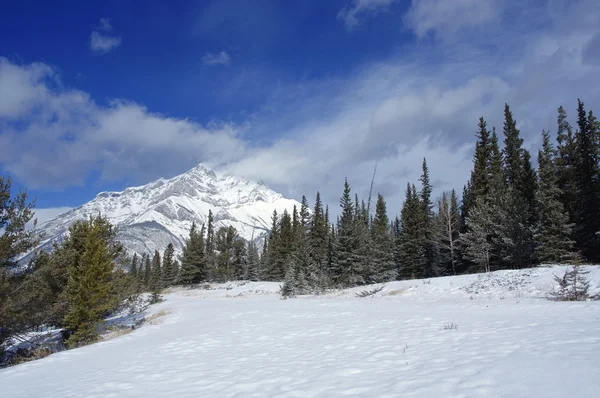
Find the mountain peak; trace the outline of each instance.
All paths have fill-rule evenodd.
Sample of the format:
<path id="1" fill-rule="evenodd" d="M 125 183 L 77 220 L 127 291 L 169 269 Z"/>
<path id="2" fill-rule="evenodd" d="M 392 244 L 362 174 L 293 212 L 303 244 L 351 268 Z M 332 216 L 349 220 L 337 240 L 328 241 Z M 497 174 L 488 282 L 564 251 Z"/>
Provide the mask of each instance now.
<path id="1" fill-rule="evenodd" d="M 257 240 L 270 229 L 270 219 L 274 209 L 280 214 L 285 210 L 291 212 L 294 205 L 301 206 L 297 201 L 285 198 L 264 184 L 251 181 L 226 174 L 220 176 L 204 164 L 200 163 L 189 171 L 169 179 L 162 178 L 141 186 L 127 188 L 120 192 L 101 192 L 93 200 L 67 212 L 41 225 L 40 230 L 44 235 L 43 247 L 49 247 L 67 233 L 70 225 L 75 221 L 99 214 L 107 217 L 119 229 L 119 238 L 130 252 L 139 254 L 152 253 L 156 250 L 163 251 L 169 243 L 173 243 L 177 251 L 181 250 L 193 221 L 198 225 L 207 223 L 209 210 L 214 216 L 216 229 L 223 226 L 234 226 L 242 238 L 249 240 L 253 237 Z"/>

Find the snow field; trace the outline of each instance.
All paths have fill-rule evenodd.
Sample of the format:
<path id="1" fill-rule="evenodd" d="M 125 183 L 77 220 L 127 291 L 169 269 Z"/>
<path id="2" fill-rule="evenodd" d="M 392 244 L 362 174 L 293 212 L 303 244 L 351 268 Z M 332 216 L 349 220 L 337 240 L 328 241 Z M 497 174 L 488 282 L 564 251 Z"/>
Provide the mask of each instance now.
<path id="1" fill-rule="evenodd" d="M 27 397 L 42 395 L 48 397 L 337 397 L 349 396 L 370 397 L 529 397 L 600 396 L 600 302 L 553 303 L 539 297 L 553 273 L 561 274 L 561 267 L 433 279 L 428 283 L 408 281 L 390 283 L 374 297 L 359 298 L 354 295 L 360 288 L 314 297 L 310 296 L 281 300 L 277 294 L 278 283 L 232 283 L 217 286 L 214 290 L 175 289 L 165 296 L 166 301 L 151 307 L 149 314 L 163 314 L 141 328 L 120 337 L 0 371 L 0 396 Z M 500 282 L 507 280 L 506 273 L 521 281 L 520 290 Z M 596 267 L 590 276 L 597 290 L 600 275 Z"/>

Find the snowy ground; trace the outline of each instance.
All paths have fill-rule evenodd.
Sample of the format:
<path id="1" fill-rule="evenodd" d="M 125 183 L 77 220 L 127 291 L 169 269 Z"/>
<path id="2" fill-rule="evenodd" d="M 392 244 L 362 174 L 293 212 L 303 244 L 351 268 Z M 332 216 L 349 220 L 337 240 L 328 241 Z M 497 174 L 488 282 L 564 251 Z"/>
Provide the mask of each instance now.
<path id="1" fill-rule="evenodd" d="M 437 279 L 389 283 L 376 297 L 360 298 L 355 296 L 356 289 L 321 296 L 279 300 L 276 283 L 221 284 L 217 290 L 177 290 L 165 296 L 166 301 L 151 308 L 150 313 L 164 314 L 131 333 L 86 347 L 57 354 L 0 371 L 0 396 L 21 397 L 315 397 L 351 396 L 374 397 L 599 397 L 600 390 L 600 302 L 561 303 L 547 301 L 543 297 L 552 283 L 552 274 L 562 274 L 562 268 L 551 268 Z M 600 268 L 594 267 L 590 276 L 593 291 L 600 289 Z"/>

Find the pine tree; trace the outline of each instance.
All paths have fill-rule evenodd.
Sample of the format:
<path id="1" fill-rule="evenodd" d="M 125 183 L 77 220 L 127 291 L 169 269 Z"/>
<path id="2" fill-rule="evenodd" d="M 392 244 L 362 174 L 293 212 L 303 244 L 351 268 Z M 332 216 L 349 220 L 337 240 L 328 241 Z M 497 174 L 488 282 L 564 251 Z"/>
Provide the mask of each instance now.
<path id="1" fill-rule="evenodd" d="M 176 283 L 177 273 L 175 262 L 174 253 L 174 247 L 172 243 L 169 243 L 165 249 L 163 254 L 162 263 L 162 271 L 160 283 L 162 288 L 170 287 Z"/>
<path id="2" fill-rule="evenodd" d="M 355 226 L 355 211 L 358 204 L 353 204 L 350 194 L 351 190 L 347 180 L 345 179 L 343 195 L 340 201 L 340 206 L 342 210 L 338 223 L 337 230 L 337 235 L 334 248 L 336 256 L 331 274 L 332 282 L 339 286 L 355 286 L 363 283 L 361 265 L 360 263 L 356 262 L 357 237 L 354 230 Z"/>
<path id="3" fill-rule="evenodd" d="M 276 280 L 280 281 L 284 278 L 286 270 L 290 263 L 294 250 L 294 246 L 296 242 L 296 237 L 293 230 L 291 216 L 285 209 L 281 218 L 277 223 L 276 230 L 276 234 L 273 241 L 269 243 L 270 252 L 269 255 L 270 267 L 268 276 L 270 280 Z"/>
<path id="4" fill-rule="evenodd" d="M 433 242 L 431 222 L 433 218 L 433 204 L 431 200 L 432 188 L 430 181 L 429 171 L 425 157 L 422 164 L 422 174 L 420 178 L 421 186 L 420 195 L 420 204 L 422 208 L 421 215 L 421 233 L 427 262 L 422 272 L 423 277 L 432 276 L 434 274 L 433 270 L 436 266 L 437 256 Z"/>
<path id="5" fill-rule="evenodd" d="M 471 174 L 470 187 L 470 199 L 474 200 L 478 197 L 488 197 L 490 190 L 490 182 L 489 167 L 492 154 L 492 143 L 490 140 L 490 133 L 487 129 L 487 124 L 482 116 L 479 120 L 477 138 L 474 159 L 474 168 Z"/>
<path id="6" fill-rule="evenodd" d="M 458 246 L 460 222 L 460 218 L 456 194 L 453 189 L 450 194 L 443 192 L 438 201 L 438 213 L 435 219 L 434 225 L 433 240 L 438 252 L 440 256 L 440 273 L 446 275 L 456 275 L 458 258 Z"/>
<path id="7" fill-rule="evenodd" d="M 131 265 L 130 270 L 130 274 L 135 278 L 139 277 L 138 276 L 138 265 L 137 267 L 138 260 L 137 253 L 134 253 L 134 256 L 133 256 Z"/>
<path id="8" fill-rule="evenodd" d="M 310 211 L 309 210 L 309 206 L 307 198 L 303 195 L 301 200 L 300 217 L 300 223 L 302 227 L 302 233 L 305 234 L 309 229 L 312 220 L 311 219 Z"/>
<path id="9" fill-rule="evenodd" d="M 217 232 L 215 236 L 215 248 L 217 252 L 216 259 L 216 268 L 212 279 L 220 282 L 224 282 L 235 279 L 235 261 L 234 244 L 238 237 L 236 229 L 232 226 L 226 227 L 222 226 Z"/>
<path id="10" fill-rule="evenodd" d="M 405 279 L 418 278 L 425 277 L 424 271 L 428 268 L 424 238 L 423 227 L 423 207 L 417 194 L 415 186 L 407 183 L 406 196 L 401 212 L 401 222 L 402 228 L 400 238 L 399 258 L 400 262 L 399 266 L 400 278 Z"/>
<path id="11" fill-rule="evenodd" d="M 185 242 L 181 259 L 181 283 L 186 284 L 191 284 L 203 282 L 208 279 L 208 273 L 204 249 L 204 224 L 202 227 L 200 232 L 197 231 L 196 223 L 192 223 L 188 237 Z"/>
<path id="12" fill-rule="evenodd" d="M 68 271 L 69 275 L 66 290 L 68 301 L 69 309 L 65 317 L 66 326 L 74 332 L 67 341 L 70 346 L 76 346 L 94 341 L 98 334 L 98 324 L 102 322 L 104 315 L 114 304 L 115 297 L 111 293 L 111 278 L 114 267 L 109 247 L 103 232 L 102 220 L 97 219 L 90 219 L 84 227 L 87 230 L 84 237 L 83 252 L 78 262 L 71 264 Z"/>
<path id="13" fill-rule="evenodd" d="M 260 258 L 257 246 L 252 239 L 247 246 L 247 273 L 246 278 L 251 281 L 257 281 L 261 280 L 260 273 Z"/>
<path id="14" fill-rule="evenodd" d="M 11 195 L 11 178 L 6 179 L 0 175 L 0 270 L 10 267 L 15 265 L 15 258 L 20 254 L 25 253 L 31 249 L 36 245 L 35 232 L 26 228 L 26 226 L 34 217 L 33 209 L 35 205 L 35 201 L 27 202 L 27 191 L 20 192 L 16 195 Z M 37 221 L 36 219 L 33 224 L 36 225 Z"/>
<path id="15" fill-rule="evenodd" d="M 152 271 L 151 260 L 149 255 L 145 255 L 144 280 L 144 286 L 148 288 L 149 287 L 151 286 L 153 275 Z"/>
<path id="16" fill-rule="evenodd" d="M 394 244 L 390 229 L 390 223 L 387 214 L 387 208 L 386 203 L 382 195 L 378 194 L 376 205 L 375 215 L 371 227 L 371 239 L 373 252 L 372 259 L 374 273 L 368 282 L 383 282 L 395 280 L 397 276 L 394 260 L 394 256 L 393 248 Z"/>
<path id="17" fill-rule="evenodd" d="M 159 291 L 163 288 L 162 283 L 162 270 L 161 257 L 159 252 L 156 249 L 155 251 L 152 263 L 152 275 L 150 283 L 151 289 L 155 292 Z"/>
<path id="18" fill-rule="evenodd" d="M 248 255 L 245 240 L 238 236 L 234 241 L 233 246 L 233 257 L 234 279 L 237 280 L 248 280 Z"/>
<path id="19" fill-rule="evenodd" d="M 540 217 L 535 237 L 537 242 L 537 256 L 542 262 L 559 263 L 568 259 L 574 242 L 570 239 L 571 229 L 568 219 L 568 214 L 564 209 L 561 200 L 561 192 L 558 186 L 558 180 L 556 162 L 556 152 L 550 141 L 550 136 L 548 132 L 542 131 L 543 147 L 538 153 L 539 187 L 537 198 Z"/>
<path id="20" fill-rule="evenodd" d="M 588 260 L 594 262 L 600 261 L 600 242 L 597 234 L 600 230 L 600 174 L 599 163 L 600 151 L 598 137 L 600 133 L 598 122 L 591 111 L 586 115 L 583 102 L 578 99 L 578 129 L 575 134 L 577 154 L 574 173 L 578 195 L 576 214 L 576 224 L 574 231 L 576 238 L 576 243 L 583 256 Z"/>
<path id="21" fill-rule="evenodd" d="M 259 268 L 258 273 L 260 280 L 268 280 L 268 274 L 270 266 L 269 267 L 270 262 L 269 257 L 269 239 L 268 241 L 270 235 L 265 235 L 263 243 L 263 249 L 260 256 Z"/>
<path id="22" fill-rule="evenodd" d="M 579 196 L 577 190 L 577 186 L 575 176 L 575 165 L 577 158 L 577 147 L 571 126 L 568 122 L 566 112 L 561 105 L 558 109 L 557 151 L 556 167 L 557 175 L 557 184 L 561 193 L 560 198 L 563 206 L 567 212 L 570 225 L 576 222 L 576 209 Z"/>
<path id="23" fill-rule="evenodd" d="M 533 173 L 528 152 L 523 150 L 522 146 L 523 142 L 509 107 L 505 104 L 504 139 L 505 146 L 503 150 L 504 172 L 507 185 L 507 198 L 502 197 L 497 199 L 496 210 L 494 221 L 497 237 L 494 241 L 494 250 L 503 261 L 511 268 L 522 268 L 531 266 L 534 261 L 535 249 L 533 239 L 533 222 L 535 211 L 533 207 L 535 203 L 535 174 Z"/>
<path id="24" fill-rule="evenodd" d="M 313 214 L 308 235 L 310 251 L 312 260 L 316 265 L 320 271 L 321 274 L 325 274 L 326 270 L 326 263 L 328 243 L 328 235 L 329 231 L 328 222 L 324 213 L 319 191 L 317 192 Z"/>
<path id="25" fill-rule="evenodd" d="M 213 214 L 210 209 L 209 212 L 206 227 L 205 259 L 207 274 L 209 278 L 215 271 L 216 266 L 215 259 L 215 233 L 214 218 Z"/>
<path id="26" fill-rule="evenodd" d="M 492 245 L 491 241 L 494 229 L 493 216 L 494 210 L 492 206 L 480 197 L 471 208 L 469 215 L 466 220 L 467 228 L 467 232 L 461 234 L 459 239 L 464 246 L 464 254 L 466 258 L 474 263 L 481 269 L 486 272 L 490 272 L 492 268 Z"/>
<path id="27" fill-rule="evenodd" d="M 488 177 L 488 192 L 486 197 L 485 195 L 485 200 L 492 202 L 505 195 L 506 191 L 506 186 L 503 171 L 503 162 L 502 153 L 499 147 L 498 139 L 495 128 L 493 128 L 492 132 L 489 163 L 487 171 Z"/>

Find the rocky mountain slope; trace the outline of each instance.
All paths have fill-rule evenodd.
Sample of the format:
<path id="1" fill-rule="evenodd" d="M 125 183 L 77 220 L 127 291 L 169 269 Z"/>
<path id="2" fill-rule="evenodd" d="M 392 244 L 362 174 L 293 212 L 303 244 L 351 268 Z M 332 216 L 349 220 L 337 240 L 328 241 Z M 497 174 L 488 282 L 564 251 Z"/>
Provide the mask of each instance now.
<path id="1" fill-rule="evenodd" d="M 297 201 L 285 198 L 265 185 L 229 175 L 219 175 L 201 164 L 185 173 L 170 179 L 161 179 L 142 186 L 128 188 L 121 192 L 101 192 L 91 201 L 42 224 L 39 229 L 43 236 L 42 247 L 51 247 L 52 242 L 59 241 L 68 233 L 68 227 L 76 220 L 99 214 L 107 217 L 119 228 L 119 238 L 131 253 L 153 253 L 155 249 L 162 252 L 168 243 L 172 243 L 179 252 L 194 220 L 199 225 L 207 222 L 209 210 L 213 212 L 216 230 L 221 226 L 234 226 L 240 235 L 247 240 L 260 238 L 270 228 L 273 209 L 280 214 L 286 209 L 291 212 L 294 205 L 301 206 Z"/>

